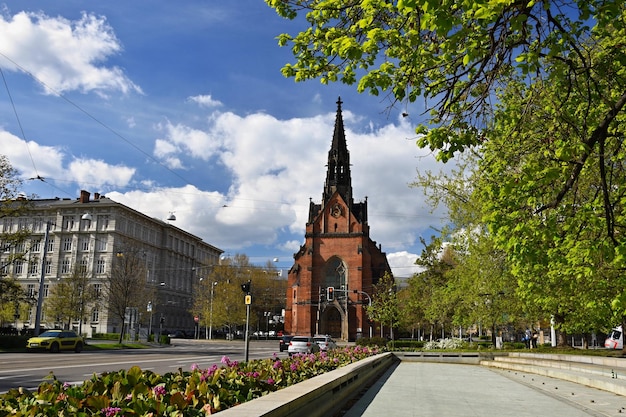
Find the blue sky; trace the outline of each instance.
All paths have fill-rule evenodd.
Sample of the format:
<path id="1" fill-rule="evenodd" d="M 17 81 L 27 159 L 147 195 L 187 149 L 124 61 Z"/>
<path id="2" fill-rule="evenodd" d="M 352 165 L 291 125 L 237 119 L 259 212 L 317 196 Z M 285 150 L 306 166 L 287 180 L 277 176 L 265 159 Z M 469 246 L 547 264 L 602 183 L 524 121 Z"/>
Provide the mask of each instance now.
<path id="1" fill-rule="evenodd" d="M 338 95 L 342 98 L 355 201 L 368 199 L 371 236 L 387 254 L 396 276 L 410 275 L 415 257 L 421 252 L 420 235 L 428 239 L 445 220 L 442 209 L 431 214 L 421 190 L 408 187 L 415 178 L 417 169 L 438 171 L 442 168 L 428 151 L 416 148 L 414 128 L 423 110 L 419 106 L 390 109 L 384 98 L 355 93 L 355 87 L 339 84 L 323 85 L 315 80 L 299 84 L 282 76 L 279 69 L 293 59 L 288 48 L 279 48 L 275 39 L 281 32 L 295 33 L 303 24 L 282 19 L 261 0 L 219 1 L 108 0 L 99 2 L 81 1 L 18 0 L 1 3 L 0 26 L 0 146 L 24 181 L 23 192 L 43 198 L 77 198 L 81 189 L 100 193 L 161 220 L 174 211 L 177 225 L 232 255 L 245 252 L 255 264 L 279 257 L 279 268 L 288 268 L 298 247 L 303 243 L 309 200 L 321 201 Z M 38 176 L 45 180 L 28 180 Z"/>

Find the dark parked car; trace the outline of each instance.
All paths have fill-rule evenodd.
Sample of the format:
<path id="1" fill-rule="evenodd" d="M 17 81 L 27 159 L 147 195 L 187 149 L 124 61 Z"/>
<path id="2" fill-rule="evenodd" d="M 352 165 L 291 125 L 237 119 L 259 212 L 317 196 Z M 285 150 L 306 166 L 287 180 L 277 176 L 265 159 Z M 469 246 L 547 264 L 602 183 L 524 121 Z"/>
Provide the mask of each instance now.
<path id="1" fill-rule="evenodd" d="M 289 335 L 284 335 L 279 338 L 279 351 L 282 352 L 288 349 L 289 344 L 293 336 Z"/>
<path id="2" fill-rule="evenodd" d="M 185 331 L 181 330 L 177 330 L 173 332 L 170 332 L 168 335 L 169 338 L 188 338 L 190 337 Z"/>

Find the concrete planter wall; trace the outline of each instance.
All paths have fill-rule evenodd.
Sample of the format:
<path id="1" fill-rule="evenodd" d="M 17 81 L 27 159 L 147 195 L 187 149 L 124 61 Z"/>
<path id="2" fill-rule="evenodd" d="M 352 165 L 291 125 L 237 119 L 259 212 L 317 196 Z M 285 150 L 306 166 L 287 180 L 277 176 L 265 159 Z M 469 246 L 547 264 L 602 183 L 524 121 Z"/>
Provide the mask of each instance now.
<path id="1" fill-rule="evenodd" d="M 361 389 L 369 381 L 389 368 L 397 359 L 393 354 L 388 352 L 359 361 L 299 383 L 218 413 L 219 417 L 244 417 L 259 416 L 270 417 L 303 416 L 312 417 L 325 416 L 337 409 Z"/>

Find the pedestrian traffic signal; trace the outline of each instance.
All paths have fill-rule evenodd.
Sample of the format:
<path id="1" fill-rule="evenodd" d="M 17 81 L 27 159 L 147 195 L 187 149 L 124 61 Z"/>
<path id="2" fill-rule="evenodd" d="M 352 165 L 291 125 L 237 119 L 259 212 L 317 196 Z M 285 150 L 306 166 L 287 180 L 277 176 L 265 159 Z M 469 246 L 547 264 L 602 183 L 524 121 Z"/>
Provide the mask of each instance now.
<path id="1" fill-rule="evenodd" d="M 328 287 L 327 290 L 327 301 L 333 301 L 334 299 L 334 287 Z"/>

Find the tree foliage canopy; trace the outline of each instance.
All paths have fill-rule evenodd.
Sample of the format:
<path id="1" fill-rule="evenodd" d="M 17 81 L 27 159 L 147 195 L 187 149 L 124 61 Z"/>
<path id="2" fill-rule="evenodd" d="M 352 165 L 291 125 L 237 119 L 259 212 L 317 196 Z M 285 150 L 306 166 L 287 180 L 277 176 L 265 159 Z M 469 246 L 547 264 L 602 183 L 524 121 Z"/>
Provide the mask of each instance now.
<path id="1" fill-rule="evenodd" d="M 413 0 L 265 0 L 280 15 L 294 20 L 301 14 L 305 20 L 300 33 L 279 35 L 279 44 L 291 46 L 295 61 L 283 67 L 283 74 L 299 81 L 318 78 L 324 83 L 335 81 L 356 85 L 357 91 L 388 95 L 392 104 L 423 99 L 428 117 L 417 128 L 419 146 L 433 149 L 443 162 L 463 151 L 472 150 L 476 155 L 463 179 L 472 184 L 468 200 L 452 200 L 454 211 L 472 205 L 471 213 L 497 252 L 507 254 L 506 267 L 517 280 L 516 292 L 531 318 L 537 314 L 554 315 L 558 325 L 570 331 L 586 332 L 590 329 L 610 326 L 609 305 L 617 319 L 626 317 L 626 283 L 621 276 L 626 264 L 625 214 L 626 176 L 623 123 L 626 100 L 626 8 L 624 0 L 501 1 Z M 462 181 L 447 192 L 463 191 Z"/>

